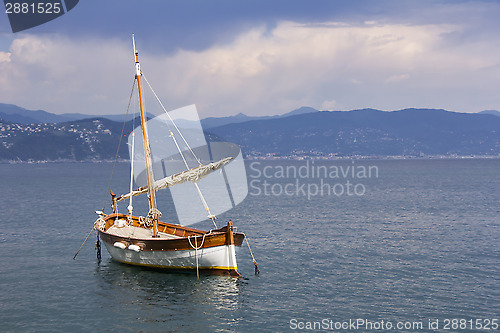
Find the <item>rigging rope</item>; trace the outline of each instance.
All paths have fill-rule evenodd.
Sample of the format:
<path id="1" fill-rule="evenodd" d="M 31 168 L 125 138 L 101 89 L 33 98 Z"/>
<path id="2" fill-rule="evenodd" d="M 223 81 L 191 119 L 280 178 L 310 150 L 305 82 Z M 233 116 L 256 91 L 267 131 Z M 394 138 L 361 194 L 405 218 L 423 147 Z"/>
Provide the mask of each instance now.
<path id="1" fill-rule="evenodd" d="M 132 128 L 132 141 L 130 158 L 131 162 L 130 183 L 130 192 L 132 192 L 133 188 L 134 167 L 135 153 L 135 131 L 134 133 L 135 125 L 135 116 L 136 112 L 135 101 L 134 103 L 134 113 L 132 119 L 133 119 Z M 132 220 L 133 204 L 132 206 L 133 200 L 131 195 L 129 202 L 129 206 L 127 207 L 129 214 L 128 220 Z"/>
<path id="2" fill-rule="evenodd" d="M 200 165 L 202 164 L 200 160 L 196 155 L 188 143 L 175 123 L 166 109 L 148 81 L 144 74 L 142 74 L 143 77 L 146 82 L 163 110 L 165 112 L 175 128 L 181 137 L 188 148 L 189 150 Z M 182 154 L 180 151 L 179 152 Z"/>
<path id="3" fill-rule="evenodd" d="M 114 172 L 118 157 L 122 139 L 126 123 L 127 117 L 129 110 L 133 94 L 135 87 L 136 78 L 134 78 L 134 80 L 131 91 L 125 116 L 121 132 L 119 141 L 116 152 L 112 169 L 110 177 L 108 184 L 108 194 L 110 190 Z M 106 200 L 107 196 L 104 200 L 102 211 L 104 212 L 107 199 Z"/>
<path id="4" fill-rule="evenodd" d="M 208 214 L 208 218 L 212 221 L 215 227 L 216 228 L 218 227 L 217 226 L 215 222 L 215 216 L 211 213 L 207 203 L 197 183 L 193 183 L 196 189 L 204 207 Z M 172 138 L 182 158 L 187 169 L 189 170 L 189 166 L 181 150 L 173 133 L 170 130 L 170 135 Z"/>
<path id="5" fill-rule="evenodd" d="M 193 156 L 200 165 L 202 165 L 201 161 L 194 152 L 191 147 L 186 140 L 172 118 L 155 92 L 152 87 L 143 73 L 142 72 L 142 76 L 160 105 L 165 113 L 166 113 L 169 119 L 184 142 Z M 200 198 L 208 215 L 207 217 L 211 220 L 215 228 L 217 228 L 215 221 L 216 217 L 211 213 L 207 203 L 197 183 L 194 183 Z M 190 169 L 189 165 L 186 160 L 182 151 L 173 133 L 166 122 L 168 129 L 169 127 L 170 135 L 174 142 L 179 153 L 180 154 L 188 171 Z"/>

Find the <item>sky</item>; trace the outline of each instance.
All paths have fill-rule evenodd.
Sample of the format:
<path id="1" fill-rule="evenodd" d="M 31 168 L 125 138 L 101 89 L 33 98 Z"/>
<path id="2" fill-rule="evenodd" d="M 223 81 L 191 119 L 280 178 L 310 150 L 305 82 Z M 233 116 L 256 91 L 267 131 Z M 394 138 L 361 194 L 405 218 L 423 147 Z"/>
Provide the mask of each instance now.
<path id="1" fill-rule="evenodd" d="M 475 112 L 500 108 L 500 1 L 444 1 L 367 0 L 351 1 L 319 0 L 146 0 L 83 0 L 68 13 L 43 25 L 12 34 L 6 13 L 0 12 L 0 103 L 15 104 L 28 109 L 42 109 L 51 113 L 120 114 L 126 111 L 134 76 L 131 35 L 135 34 L 143 73 L 168 110 L 196 103 L 201 118 L 227 116 L 243 113 L 250 116 L 283 114 L 306 105 L 321 110 L 345 110 L 372 108 L 389 111 L 407 108 L 438 108 L 461 112 Z"/>

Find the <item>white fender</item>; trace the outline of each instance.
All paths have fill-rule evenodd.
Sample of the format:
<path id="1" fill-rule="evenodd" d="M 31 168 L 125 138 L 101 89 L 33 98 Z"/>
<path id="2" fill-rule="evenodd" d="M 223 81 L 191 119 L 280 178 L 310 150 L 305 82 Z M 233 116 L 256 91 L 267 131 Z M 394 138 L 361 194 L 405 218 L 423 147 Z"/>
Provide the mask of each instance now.
<path id="1" fill-rule="evenodd" d="M 137 245 L 132 245 L 134 244 L 130 245 L 129 244 L 128 249 L 136 252 L 140 252 L 141 250 L 141 248 Z"/>
<path id="2" fill-rule="evenodd" d="M 126 245 L 124 243 L 120 242 L 115 242 L 113 245 L 113 246 L 121 249 L 125 249 L 126 247 Z"/>

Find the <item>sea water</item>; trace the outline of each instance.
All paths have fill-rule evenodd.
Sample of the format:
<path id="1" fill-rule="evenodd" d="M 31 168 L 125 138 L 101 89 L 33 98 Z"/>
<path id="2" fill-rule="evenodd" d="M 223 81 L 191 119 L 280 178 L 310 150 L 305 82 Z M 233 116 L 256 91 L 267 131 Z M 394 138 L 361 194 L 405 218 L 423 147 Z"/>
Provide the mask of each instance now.
<path id="1" fill-rule="evenodd" d="M 112 261 L 103 246 L 102 261 L 98 264 L 94 248 L 96 237 L 93 233 L 74 261 L 74 255 L 89 232 L 97 216 L 93 211 L 104 208 L 109 213 L 109 186 L 118 194 L 128 191 L 128 164 L 117 163 L 110 186 L 111 163 L 0 164 L 0 331 L 5 332 L 85 332 L 108 331 L 133 332 L 249 332 L 316 331 L 499 332 L 500 308 L 500 159 L 456 160 L 268 161 L 247 161 L 248 195 L 244 202 L 217 219 L 222 226 L 230 218 L 240 232 L 247 234 L 261 273 L 255 277 L 250 254 L 245 244 L 236 254 L 242 279 L 207 275 L 166 273 L 118 264 Z M 168 221 L 169 203 L 162 219 Z"/>

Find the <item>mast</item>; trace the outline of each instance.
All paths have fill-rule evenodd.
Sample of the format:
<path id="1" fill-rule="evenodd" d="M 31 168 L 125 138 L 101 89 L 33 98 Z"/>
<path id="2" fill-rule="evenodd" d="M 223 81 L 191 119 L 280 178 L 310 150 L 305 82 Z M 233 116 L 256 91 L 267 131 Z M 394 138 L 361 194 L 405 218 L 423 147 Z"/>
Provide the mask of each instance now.
<path id="1" fill-rule="evenodd" d="M 151 154 L 149 142 L 146 122 L 146 118 L 143 105 L 142 93 L 141 86 L 141 77 L 142 75 L 138 58 L 138 52 L 135 47 L 135 40 L 134 35 L 132 35 L 135 60 L 136 73 L 135 76 L 138 86 L 140 109 L 141 124 L 142 130 L 144 147 L 146 168 L 147 176 L 148 192 L 149 208 L 149 212 L 148 216 L 152 217 L 153 223 L 153 237 L 158 237 L 158 233 L 157 226 L 159 216 L 158 211 L 156 207 L 156 201 L 154 187 L 154 180 L 152 167 Z"/>

